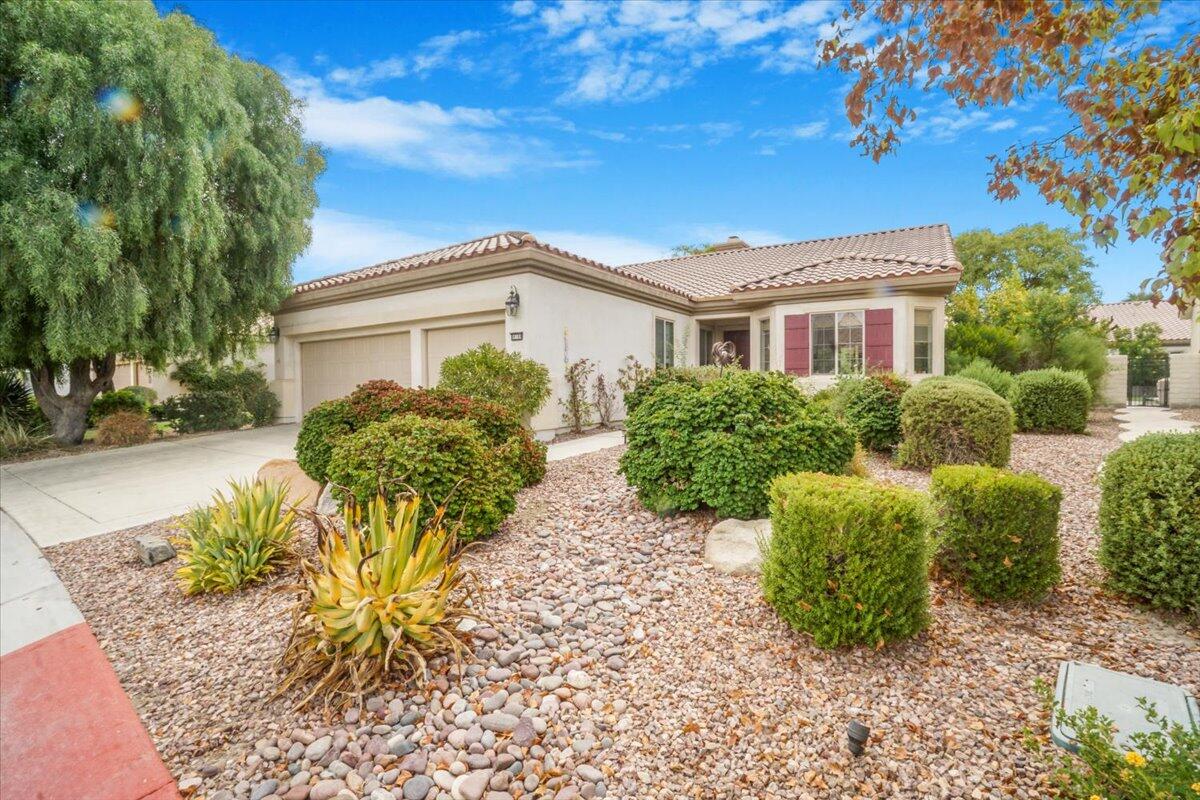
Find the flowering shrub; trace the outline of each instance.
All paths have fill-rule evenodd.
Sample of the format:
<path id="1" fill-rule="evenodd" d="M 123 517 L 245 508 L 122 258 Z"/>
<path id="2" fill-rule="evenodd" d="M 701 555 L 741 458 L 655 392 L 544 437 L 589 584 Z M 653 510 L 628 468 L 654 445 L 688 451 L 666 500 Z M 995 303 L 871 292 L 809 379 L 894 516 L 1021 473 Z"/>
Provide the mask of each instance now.
<path id="1" fill-rule="evenodd" d="M 1071 755 L 1056 747 L 1050 748 L 1032 737 L 1026 737 L 1027 745 L 1055 768 L 1054 781 L 1064 797 L 1080 800 L 1180 800 L 1200 798 L 1200 729 L 1167 723 L 1154 707 L 1143 700 L 1137 701 L 1153 731 L 1131 734 L 1128 746 L 1116 744 L 1112 722 L 1090 707 L 1071 714 L 1055 705 L 1049 685 L 1039 681 L 1037 690 L 1057 721 L 1072 730 L 1078 743 L 1078 754 Z"/>

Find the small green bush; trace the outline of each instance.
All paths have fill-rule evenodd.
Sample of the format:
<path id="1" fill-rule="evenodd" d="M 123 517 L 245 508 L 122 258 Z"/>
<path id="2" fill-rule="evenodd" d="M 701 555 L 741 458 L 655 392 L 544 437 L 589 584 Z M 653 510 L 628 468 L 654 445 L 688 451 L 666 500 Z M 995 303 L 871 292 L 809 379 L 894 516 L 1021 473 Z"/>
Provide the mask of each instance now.
<path id="1" fill-rule="evenodd" d="M 324 401 L 310 409 L 304 416 L 298 432 L 295 448 L 299 467 L 311 478 L 319 483 L 327 482 L 329 462 L 334 444 L 342 437 L 354 432 L 356 417 L 348 401 L 344 399 Z"/>
<path id="2" fill-rule="evenodd" d="M 943 464 L 979 463 L 1002 468 L 1009 462 L 1013 424 L 1013 413 L 1010 404 L 978 380 L 937 377 L 923 380 L 906 392 L 901 401 L 901 419 L 902 441 L 897 454 L 898 461 L 903 466 L 930 468 Z"/>
<path id="3" fill-rule="evenodd" d="M 1049 746 L 1030 735 L 1025 742 L 1053 771 L 1053 785 L 1058 797 L 1079 800 L 1106 798 L 1113 800 L 1173 800 L 1200 797 L 1200 728 L 1169 721 L 1150 703 L 1140 698 L 1136 701 L 1147 723 L 1144 730 L 1130 734 L 1128 743 L 1117 744 L 1117 726 L 1092 706 L 1070 713 L 1054 701 L 1054 692 L 1050 685 L 1039 680 L 1035 688 L 1058 725 L 1072 731 L 1079 753 L 1071 754 L 1055 746 Z"/>
<path id="4" fill-rule="evenodd" d="M 746 518 L 762 516 L 767 508 L 767 487 L 774 477 L 792 471 L 846 473 L 855 451 L 854 432 L 827 410 L 812 404 L 787 375 L 737 370 L 700 387 L 688 380 L 665 383 L 643 400 L 626 422 L 628 447 L 621 458 L 621 470 L 646 506 L 657 511 L 694 509 L 704 504 L 723 516 Z"/>
<path id="5" fill-rule="evenodd" d="M 644 376 L 622 395 L 627 416 L 632 414 L 641 403 L 659 387 L 668 384 L 678 383 L 695 387 L 699 387 L 718 379 L 723 373 L 721 369 L 715 366 L 702 366 L 698 367 L 662 367 L 646 372 Z M 737 371 L 737 367 L 724 367 L 724 372 Z"/>
<path id="6" fill-rule="evenodd" d="M 122 389 L 103 393 L 96 396 L 93 401 L 88 413 L 89 422 L 94 425 L 98 424 L 104 417 L 120 411 L 148 414 L 152 403 L 132 387 L 127 387 Z"/>
<path id="7" fill-rule="evenodd" d="M 101 418 L 95 439 L 96 443 L 103 446 L 127 446 L 148 442 L 153 434 L 153 427 L 145 413 L 121 410 L 110 413 Z"/>
<path id="8" fill-rule="evenodd" d="M 975 379 L 982 382 L 1002 397 L 1007 398 L 1014 384 L 1014 376 L 1010 373 L 995 366 L 985 358 L 977 358 L 963 369 L 956 373 L 954 377 Z"/>
<path id="9" fill-rule="evenodd" d="M 1018 430 L 1048 433 L 1080 433 L 1085 431 L 1092 397 L 1092 391 L 1087 379 L 1082 373 L 1062 371 L 1057 367 L 1018 373 L 1009 396 L 1013 409 Z"/>
<path id="10" fill-rule="evenodd" d="M 171 376 L 185 387 L 189 393 L 228 393 L 237 397 L 244 411 L 248 412 L 250 421 L 256 428 L 273 423 L 278 413 L 280 403 L 260 370 L 239 362 L 210 366 L 198 360 L 191 360 L 178 365 Z"/>
<path id="11" fill-rule="evenodd" d="M 903 395 L 910 387 L 909 382 L 893 373 L 881 373 L 847 380 L 841 390 L 843 417 L 856 432 L 863 446 L 873 451 L 890 451 L 900 440 L 900 401 Z"/>
<path id="12" fill-rule="evenodd" d="M 329 479 L 339 497 L 348 490 L 364 508 L 379 493 L 392 500 L 411 490 L 427 500 L 421 511 L 421 524 L 434 515 L 435 504 L 447 505 L 447 519 L 462 521 L 461 538 L 471 540 L 490 535 L 515 508 L 515 494 L 521 487 L 515 452 L 510 448 L 489 448 L 476 426 L 464 420 L 438 420 L 405 414 L 372 424 L 336 441 L 329 464 Z"/>
<path id="13" fill-rule="evenodd" d="M 1100 562 L 1107 571 L 1110 587 L 1161 608 L 1194 613 L 1200 612 L 1200 431 L 1184 434 L 1148 434 L 1123 445 L 1106 458 L 1101 481 L 1102 494 L 1099 514 Z"/>
<path id="14" fill-rule="evenodd" d="M 939 515 L 936 540 L 938 544 L 937 560 L 946 573 L 959 580 L 973 597 L 993 600 L 1035 600 L 1041 598 L 1060 580 L 1058 522 L 1062 493 L 1058 487 L 1031 473 L 1018 474 L 985 466 L 960 465 L 938 467 L 932 472 L 931 494 Z"/>
<path id="15" fill-rule="evenodd" d="M 126 390 L 142 398 L 148 406 L 152 406 L 157 402 L 158 394 L 153 388 L 147 386 L 137 385 L 125 387 Z"/>
<path id="16" fill-rule="evenodd" d="M 805 473 L 780 476 L 770 485 L 772 537 L 763 554 L 761 582 L 765 598 L 792 627 L 812 635 L 815 645 L 826 648 L 857 644 L 877 645 L 913 636 L 929 624 L 928 572 L 932 516 L 923 494 L 902 487 L 874 483 L 860 478 Z"/>
<path id="17" fill-rule="evenodd" d="M 236 392 L 204 390 L 191 392 L 169 398 L 163 405 L 163 414 L 178 431 L 185 433 L 240 429 L 252 421 L 250 413 L 246 410 L 241 397 Z"/>
<path id="18" fill-rule="evenodd" d="M 445 360 L 442 365 L 438 388 L 495 403 L 509 410 L 526 424 L 541 409 L 551 392 L 549 370 L 541 363 L 497 348 L 490 344 L 482 345 Z"/>

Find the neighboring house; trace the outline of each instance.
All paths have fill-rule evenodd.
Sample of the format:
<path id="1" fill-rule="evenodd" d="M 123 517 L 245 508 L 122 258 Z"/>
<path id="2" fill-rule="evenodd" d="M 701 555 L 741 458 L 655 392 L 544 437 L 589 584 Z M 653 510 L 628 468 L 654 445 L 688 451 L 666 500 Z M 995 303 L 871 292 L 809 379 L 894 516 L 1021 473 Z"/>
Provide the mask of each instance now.
<path id="1" fill-rule="evenodd" d="M 611 382 L 628 354 L 646 365 L 705 364 L 713 342 L 731 341 L 748 370 L 784 370 L 819 387 L 831 383 L 838 373 L 860 373 L 868 369 L 892 370 L 915 378 L 944 372 L 944 298 L 954 289 L 961 271 L 947 225 L 933 225 L 753 248 L 735 236 L 706 253 L 613 268 L 545 243 L 522 231 L 507 232 L 299 284 L 278 312 L 275 375 L 283 420 L 296 420 L 320 401 L 343 396 L 366 379 L 387 378 L 408 386 L 436 386 L 443 359 L 485 342 L 546 364 L 553 378 L 553 396 L 531 422 L 543 438 L 564 427 L 558 399 L 565 395 L 564 368 L 580 358 L 590 358 Z"/>
<path id="2" fill-rule="evenodd" d="M 1152 323 L 1158 325 L 1162 331 L 1160 340 L 1165 350 L 1170 353 L 1188 352 L 1192 345 L 1192 341 L 1197 335 L 1191 313 L 1179 310 L 1176 306 L 1166 302 L 1155 303 L 1147 301 L 1127 301 L 1097 305 L 1088 310 L 1093 320 L 1110 322 L 1113 327 L 1132 331 L 1144 324 Z"/>

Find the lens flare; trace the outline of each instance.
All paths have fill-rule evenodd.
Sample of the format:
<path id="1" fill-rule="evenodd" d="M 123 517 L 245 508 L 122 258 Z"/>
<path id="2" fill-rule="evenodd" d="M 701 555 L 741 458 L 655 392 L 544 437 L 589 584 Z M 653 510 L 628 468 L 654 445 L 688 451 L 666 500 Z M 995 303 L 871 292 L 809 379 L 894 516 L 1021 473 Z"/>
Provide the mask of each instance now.
<path id="1" fill-rule="evenodd" d="M 140 118 L 142 111 L 142 103 L 127 90 L 119 87 L 109 87 L 98 93 L 98 104 L 113 118 L 120 122 L 133 122 Z"/>
<path id="2" fill-rule="evenodd" d="M 90 201 L 77 204 L 77 217 L 82 225 L 95 228 L 114 228 L 116 219 L 115 214 L 112 210 Z"/>

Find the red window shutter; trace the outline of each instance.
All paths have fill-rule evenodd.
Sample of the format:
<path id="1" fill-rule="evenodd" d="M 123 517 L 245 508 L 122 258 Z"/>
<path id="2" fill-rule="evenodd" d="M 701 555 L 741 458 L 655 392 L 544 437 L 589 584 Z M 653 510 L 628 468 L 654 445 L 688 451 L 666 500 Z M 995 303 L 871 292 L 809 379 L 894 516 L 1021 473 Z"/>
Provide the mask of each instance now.
<path id="1" fill-rule="evenodd" d="M 797 315 L 786 315 L 784 319 L 784 343 L 785 349 L 784 368 L 786 373 L 801 376 L 808 376 L 810 372 L 810 341 L 809 326 L 810 318 L 807 313 Z"/>
<path id="2" fill-rule="evenodd" d="M 865 354 L 868 371 L 889 371 L 893 369 L 893 309 L 870 309 L 866 311 L 865 320 L 866 325 L 865 336 Z"/>

